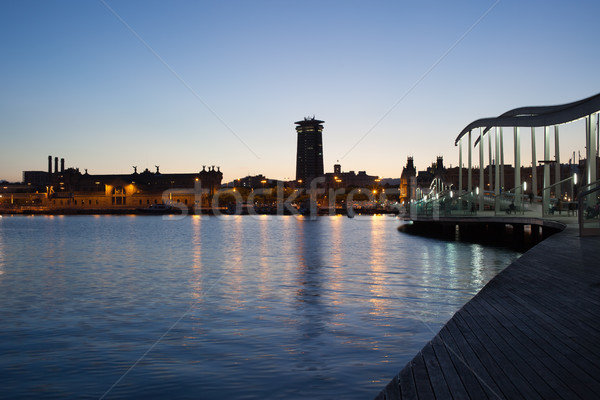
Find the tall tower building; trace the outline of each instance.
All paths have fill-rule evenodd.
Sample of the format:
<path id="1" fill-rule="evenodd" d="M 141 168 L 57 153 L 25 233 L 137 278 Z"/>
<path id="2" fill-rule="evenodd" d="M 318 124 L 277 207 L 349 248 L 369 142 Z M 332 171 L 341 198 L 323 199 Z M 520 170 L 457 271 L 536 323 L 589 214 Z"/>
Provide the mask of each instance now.
<path id="1" fill-rule="evenodd" d="M 313 179 L 324 175 L 322 137 L 323 125 L 324 121 L 316 120 L 313 115 L 312 119 L 306 118 L 304 120 L 296 122 L 297 140 L 296 181 L 302 181 L 304 185 L 308 187 Z"/>

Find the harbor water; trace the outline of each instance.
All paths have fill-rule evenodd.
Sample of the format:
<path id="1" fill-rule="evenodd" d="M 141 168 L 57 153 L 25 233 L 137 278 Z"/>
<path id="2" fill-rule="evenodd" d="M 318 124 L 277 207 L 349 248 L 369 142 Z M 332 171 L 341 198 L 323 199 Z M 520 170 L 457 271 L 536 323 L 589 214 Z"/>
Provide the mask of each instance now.
<path id="1" fill-rule="evenodd" d="M 5 216 L 0 219 L 0 386 L 3 398 L 195 398 L 208 399 L 373 398 L 467 300 L 473 297 L 489 280 L 520 255 L 508 249 L 413 236 L 398 231 L 399 220 L 388 216 L 327 217 L 269 216 Z"/>

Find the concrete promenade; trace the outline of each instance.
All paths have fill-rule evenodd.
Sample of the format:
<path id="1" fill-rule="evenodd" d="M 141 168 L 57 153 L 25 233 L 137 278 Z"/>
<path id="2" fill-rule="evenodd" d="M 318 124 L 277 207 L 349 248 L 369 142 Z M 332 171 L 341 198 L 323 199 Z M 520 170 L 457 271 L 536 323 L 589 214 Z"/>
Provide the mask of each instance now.
<path id="1" fill-rule="evenodd" d="M 548 238 L 531 249 L 494 278 L 470 301 L 457 312 L 435 337 L 400 371 L 376 398 L 385 399 L 600 399 L 600 237 L 579 237 L 576 227 L 570 225 L 567 229 Z"/>

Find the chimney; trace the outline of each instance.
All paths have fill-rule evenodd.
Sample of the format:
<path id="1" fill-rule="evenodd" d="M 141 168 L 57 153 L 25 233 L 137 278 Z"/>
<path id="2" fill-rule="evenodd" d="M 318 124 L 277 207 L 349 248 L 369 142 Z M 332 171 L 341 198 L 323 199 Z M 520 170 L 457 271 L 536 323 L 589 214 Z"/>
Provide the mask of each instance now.
<path id="1" fill-rule="evenodd" d="M 48 157 L 48 174 L 51 175 L 52 173 L 52 157 L 50 154 Z"/>
<path id="2" fill-rule="evenodd" d="M 63 158 L 61 158 L 61 173 L 64 173 L 65 161 L 65 159 Z"/>
<path id="3" fill-rule="evenodd" d="M 55 174 L 58 174 L 59 170 L 58 169 L 58 157 L 55 157 L 54 162 L 54 170 Z"/>

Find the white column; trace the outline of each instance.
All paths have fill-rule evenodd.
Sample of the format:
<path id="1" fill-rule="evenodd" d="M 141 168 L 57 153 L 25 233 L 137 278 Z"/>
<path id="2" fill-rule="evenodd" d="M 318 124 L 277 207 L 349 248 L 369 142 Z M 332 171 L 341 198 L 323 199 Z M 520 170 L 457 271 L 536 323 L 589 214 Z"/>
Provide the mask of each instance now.
<path id="1" fill-rule="evenodd" d="M 479 147 L 479 160 L 480 164 L 479 183 L 479 211 L 484 211 L 484 182 L 485 178 L 484 173 L 484 145 L 482 131 L 483 133 L 483 128 L 480 128 Z"/>
<path id="2" fill-rule="evenodd" d="M 488 158 L 489 178 L 488 182 L 490 192 L 493 188 L 492 183 L 493 182 L 493 178 L 492 173 L 493 175 L 492 166 L 492 161 L 493 163 L 492 156 L 492 135 L 491 131 L 492 130 L 488 131 Z"/>
<path id="3" fill-rule="evenodd" d="M 554 127 L 555 151 L 555 183 L 560 182 L 561 178 L 560 173 L 560 167 L 559 144 L 559 128 L 557 124 Z M 554 190 L 557 198 L 561 197 L 562 193 L 561 186 L 563 185 L 559 184 L 554 187 Z"/>
<path id="4" fill-rule="evenodd" d="M 462 164 L 463 166 L 462 159 L 462 138 L 461 138 L 458 143 L 459 149 L 459 165 L 458 190 L 457 196 L 460 196 L 462 193 Z"/>
<path id="5" fill-rule="evenodd" d="M 586 118 L 586 140 L 587 144 L 586 149 L 586 155 L 587 159 L 586 164 L 587 165 L 586 172 L 587 183 L 589 184 L 596 181 L 597 177 L 596 176 L 596 127 L 597 114 L 593 114 Z"/>
<path id="6" fill-rule="evenodd" d="M 472 183 L 472 136 L 471 131 L 469 131 L 468 138 L 468 167 L 467 186 L 468 184 L 467 192 L 469 193 L 473 190 Z"/>
<path id="7" fill-rule="evenodd" d="M 499 160 L 500 156 L 499 152 L 500 152 L 499 146 L 500 140 L 499 133 L 499 129 L 495 127 L 495 178 L 494 182 L 495 202 L 495 211 L 497 214 L 500 210 L 500 203 L 499 199 L 500 193 L 500 178 L 499 180 L 500 175 Z"/>
<path id="8" fill-rule="evenodd" d="M 535 197 L 536 196 L 538 195 L 537 190 L 537 165 L 536 154 L 535 133 L 535 129 L 533 126 L 531 129 L 531 137 L 532 159 L 532 180 L 531 185 L 532 193 Z"/>
<path id="9" fill-rule="evenodd" d="M 550 166 L 548 162 L 550 158 L 549 130 L 549 127 L 545 126 L 544 129 L 544 170 L 542 200 L 543 211 L 543 215 L 548 213 L 549 207 L 549 201 L 550 191 L 545 189 L 550 186 Z"/>
<path id="10" fill-rule="evenodd" d="M 514 181 L 515 188 L 514 192 L 515 200 L 515 206 L 522 204 L 522 188 L 521 175 L 520 146 L 520 132 L 518 127 L 514 127 L 514 164 L 515 162 L 514 171 Z"/>
<path id="11" fill-rule="evenodd" d="M 501 190 L 504 190 L 505 186 L 505 181 L 504 164 L 504 160 L 503 139 L 503 130 L 501 126 L 500 128 L 500 157 L 501 157 L 500 161 L 501 175 L 500 180 L 500 184 Z"/>

